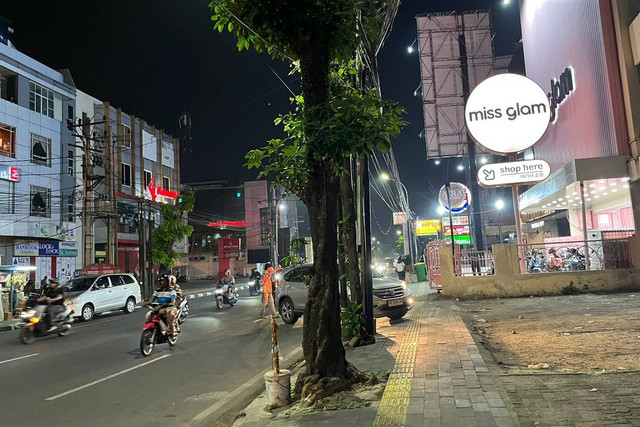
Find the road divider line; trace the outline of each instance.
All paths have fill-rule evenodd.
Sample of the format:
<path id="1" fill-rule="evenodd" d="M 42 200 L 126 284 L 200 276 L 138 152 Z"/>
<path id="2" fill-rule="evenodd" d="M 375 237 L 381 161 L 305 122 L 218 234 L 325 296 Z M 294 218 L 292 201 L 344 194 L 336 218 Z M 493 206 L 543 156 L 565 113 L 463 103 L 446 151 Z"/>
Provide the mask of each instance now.
<path id="1" fill-rule="evenodd" d="M 263 371 L 253 377 L 237 388 L 225 398 L 220 400 L 201 412 L 193 418 L 192 422 L 199 423 L 201 422 L 221 408 L 227 406 L 229 401 L 235 400 L 247 390 L 255 386 L 256 383 L 260 383 L 263 379 L 264 373 L 268 371 Z M 302 354 L 302 347 L 300 346 L 283 358 L 282 359 L 284 365 L 284 362 L 292 363 L 296 360 L 292 360 L 298 353 Z"/>
<path id="2" fill-rule="evenodd" d="M 168 354 L 159 357 L 156 359 L 151 360 L 127 369 L 118 372 L 73 389 L 53 396 L 49 397 L 44 400 L 48 401 L 52 401 L 65 396 L 101 383 L 137 369 L 150 364 L 171 356 L 172 355 Z"/>
<path id="3" fill-rule="evenodd" d="M 36 353 L 32 354 L 5 360 L 4 361 L 0 361 L 0 364 L 8 363 L 11 362 L 28 358 L 39 355 L 41 353 Z"/>

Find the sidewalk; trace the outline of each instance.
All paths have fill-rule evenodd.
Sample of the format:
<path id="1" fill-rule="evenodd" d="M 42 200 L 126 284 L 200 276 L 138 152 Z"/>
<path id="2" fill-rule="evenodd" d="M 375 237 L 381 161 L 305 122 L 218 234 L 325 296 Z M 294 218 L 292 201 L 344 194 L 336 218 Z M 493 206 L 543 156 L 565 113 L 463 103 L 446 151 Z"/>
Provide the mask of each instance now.
<path id="1" fill-rule="evenodd" d="M 15 319 L 14 317 L 14 319 L 6 321 L 0 321 L 0 332 L 11 331 L 15 329 L 20 323 L 22 323 L 21 319 Z"/>
<path id="2" fill-rule="evenodd" d="M 394 322 L 379 320 L 375 345 L 347 349 L 347 359 L 357 368 L 363 371 L 392 371 L 379 405 L 365 408 L 298 415 L 286 417 L 280 415 L 270 419 L 269 426 L 330 425 L 337 427 L 366 426 L 495 426 L 499 427 L 516 425 L 502 398 L 503 389 L 498 390 L 478 348 L 462 320 L 452 309 L 452 301 L 441 297 L 437 294 L 430 294 L 428 300 L 417 302 L 414 309 L 403 320 Z"/>

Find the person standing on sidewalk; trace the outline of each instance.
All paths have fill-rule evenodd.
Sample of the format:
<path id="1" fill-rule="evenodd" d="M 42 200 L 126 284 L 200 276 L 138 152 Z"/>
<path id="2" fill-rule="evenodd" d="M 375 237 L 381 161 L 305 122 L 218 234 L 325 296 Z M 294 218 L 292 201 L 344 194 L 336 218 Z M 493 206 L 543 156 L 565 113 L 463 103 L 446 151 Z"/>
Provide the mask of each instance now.
<path id="1" fill-rule="evenodd" d="M 272 275 L 281 270 L 281 267 L 279 266 L 275 269 L 273 269 L 270 263 L 265 263 L 265 271 L 262 277 L 262 305 L 260 313 L 259 318 L 264 318 L 264 312 L 268 303 L 273 317 L 277 318 L 279 315 L 275 308 L 273 295 L 272 290 L 273 290 L 272 281 Z"/>
<path id="2" fill-rule="evenodd" d="M 405 279 L 405 264 L 403 261 L 402 257 L 398 257 L 398 258 L 395 264 L 396 271 L 398 275 L 398 279 L 404 281 Z"/>
<path id="3" fill-rule="evenodd" d="M 43 279 L 40 282 L 40 286 L 35 288 L 38 290 L 42 292 L 47 288 L 48 284 L 48 277 L 45 275 Z"/>

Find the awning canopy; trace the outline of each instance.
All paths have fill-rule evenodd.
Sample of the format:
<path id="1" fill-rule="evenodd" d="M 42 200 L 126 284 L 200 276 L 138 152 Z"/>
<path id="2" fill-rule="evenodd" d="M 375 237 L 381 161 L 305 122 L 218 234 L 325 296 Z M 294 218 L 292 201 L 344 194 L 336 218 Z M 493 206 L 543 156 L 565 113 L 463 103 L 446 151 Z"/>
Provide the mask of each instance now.
<path id="1" fill-rule="evenodd" d="M 90 275 L 99 274 L 120 273 L 121 271 L 119 268 L 111 264 L 101 263 L 94 263 L 96 264 L 91 264 L 80 270 L 75 274 L 80 275 Z"/>
<path id="2" fill-rule="evenodd" d="M 554 173 L 545 180 L 535 185 L 519 196 L 520 212 L 550 212 L 580 207 L 582 202 L 580 194 L 580 181 L 585 182 L 585 201 L 588 206 L 596 200 L 602 201 L 619 198 L 625 189 L 628 194 L 628 187 L 629 175 L 627 163 L 631 156 L 612 156 L 600 158 L 576 159 Z"/>

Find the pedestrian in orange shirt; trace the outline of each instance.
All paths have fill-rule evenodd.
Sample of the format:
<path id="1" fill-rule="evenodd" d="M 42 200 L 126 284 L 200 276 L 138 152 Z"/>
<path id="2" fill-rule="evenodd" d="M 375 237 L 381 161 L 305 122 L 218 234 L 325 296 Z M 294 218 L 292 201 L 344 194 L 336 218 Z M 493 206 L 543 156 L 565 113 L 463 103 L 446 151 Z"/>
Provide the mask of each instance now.
<path id="1" fill-rule="evenodd" d="M 268 303 L 270 305 L 270 309 L 273 317 L 280 317 L 275 308 L 272 290 L 273 290 L 272 283 L 272 275 L 281 270 L 281 267 L 279 266 L 275 269 L 273 269 L 270 263 L 265 263 L 265 271 L 262 278 L 262 307 L 260 313 L 259 318 L 264 318 L 264 312 Z"/>

